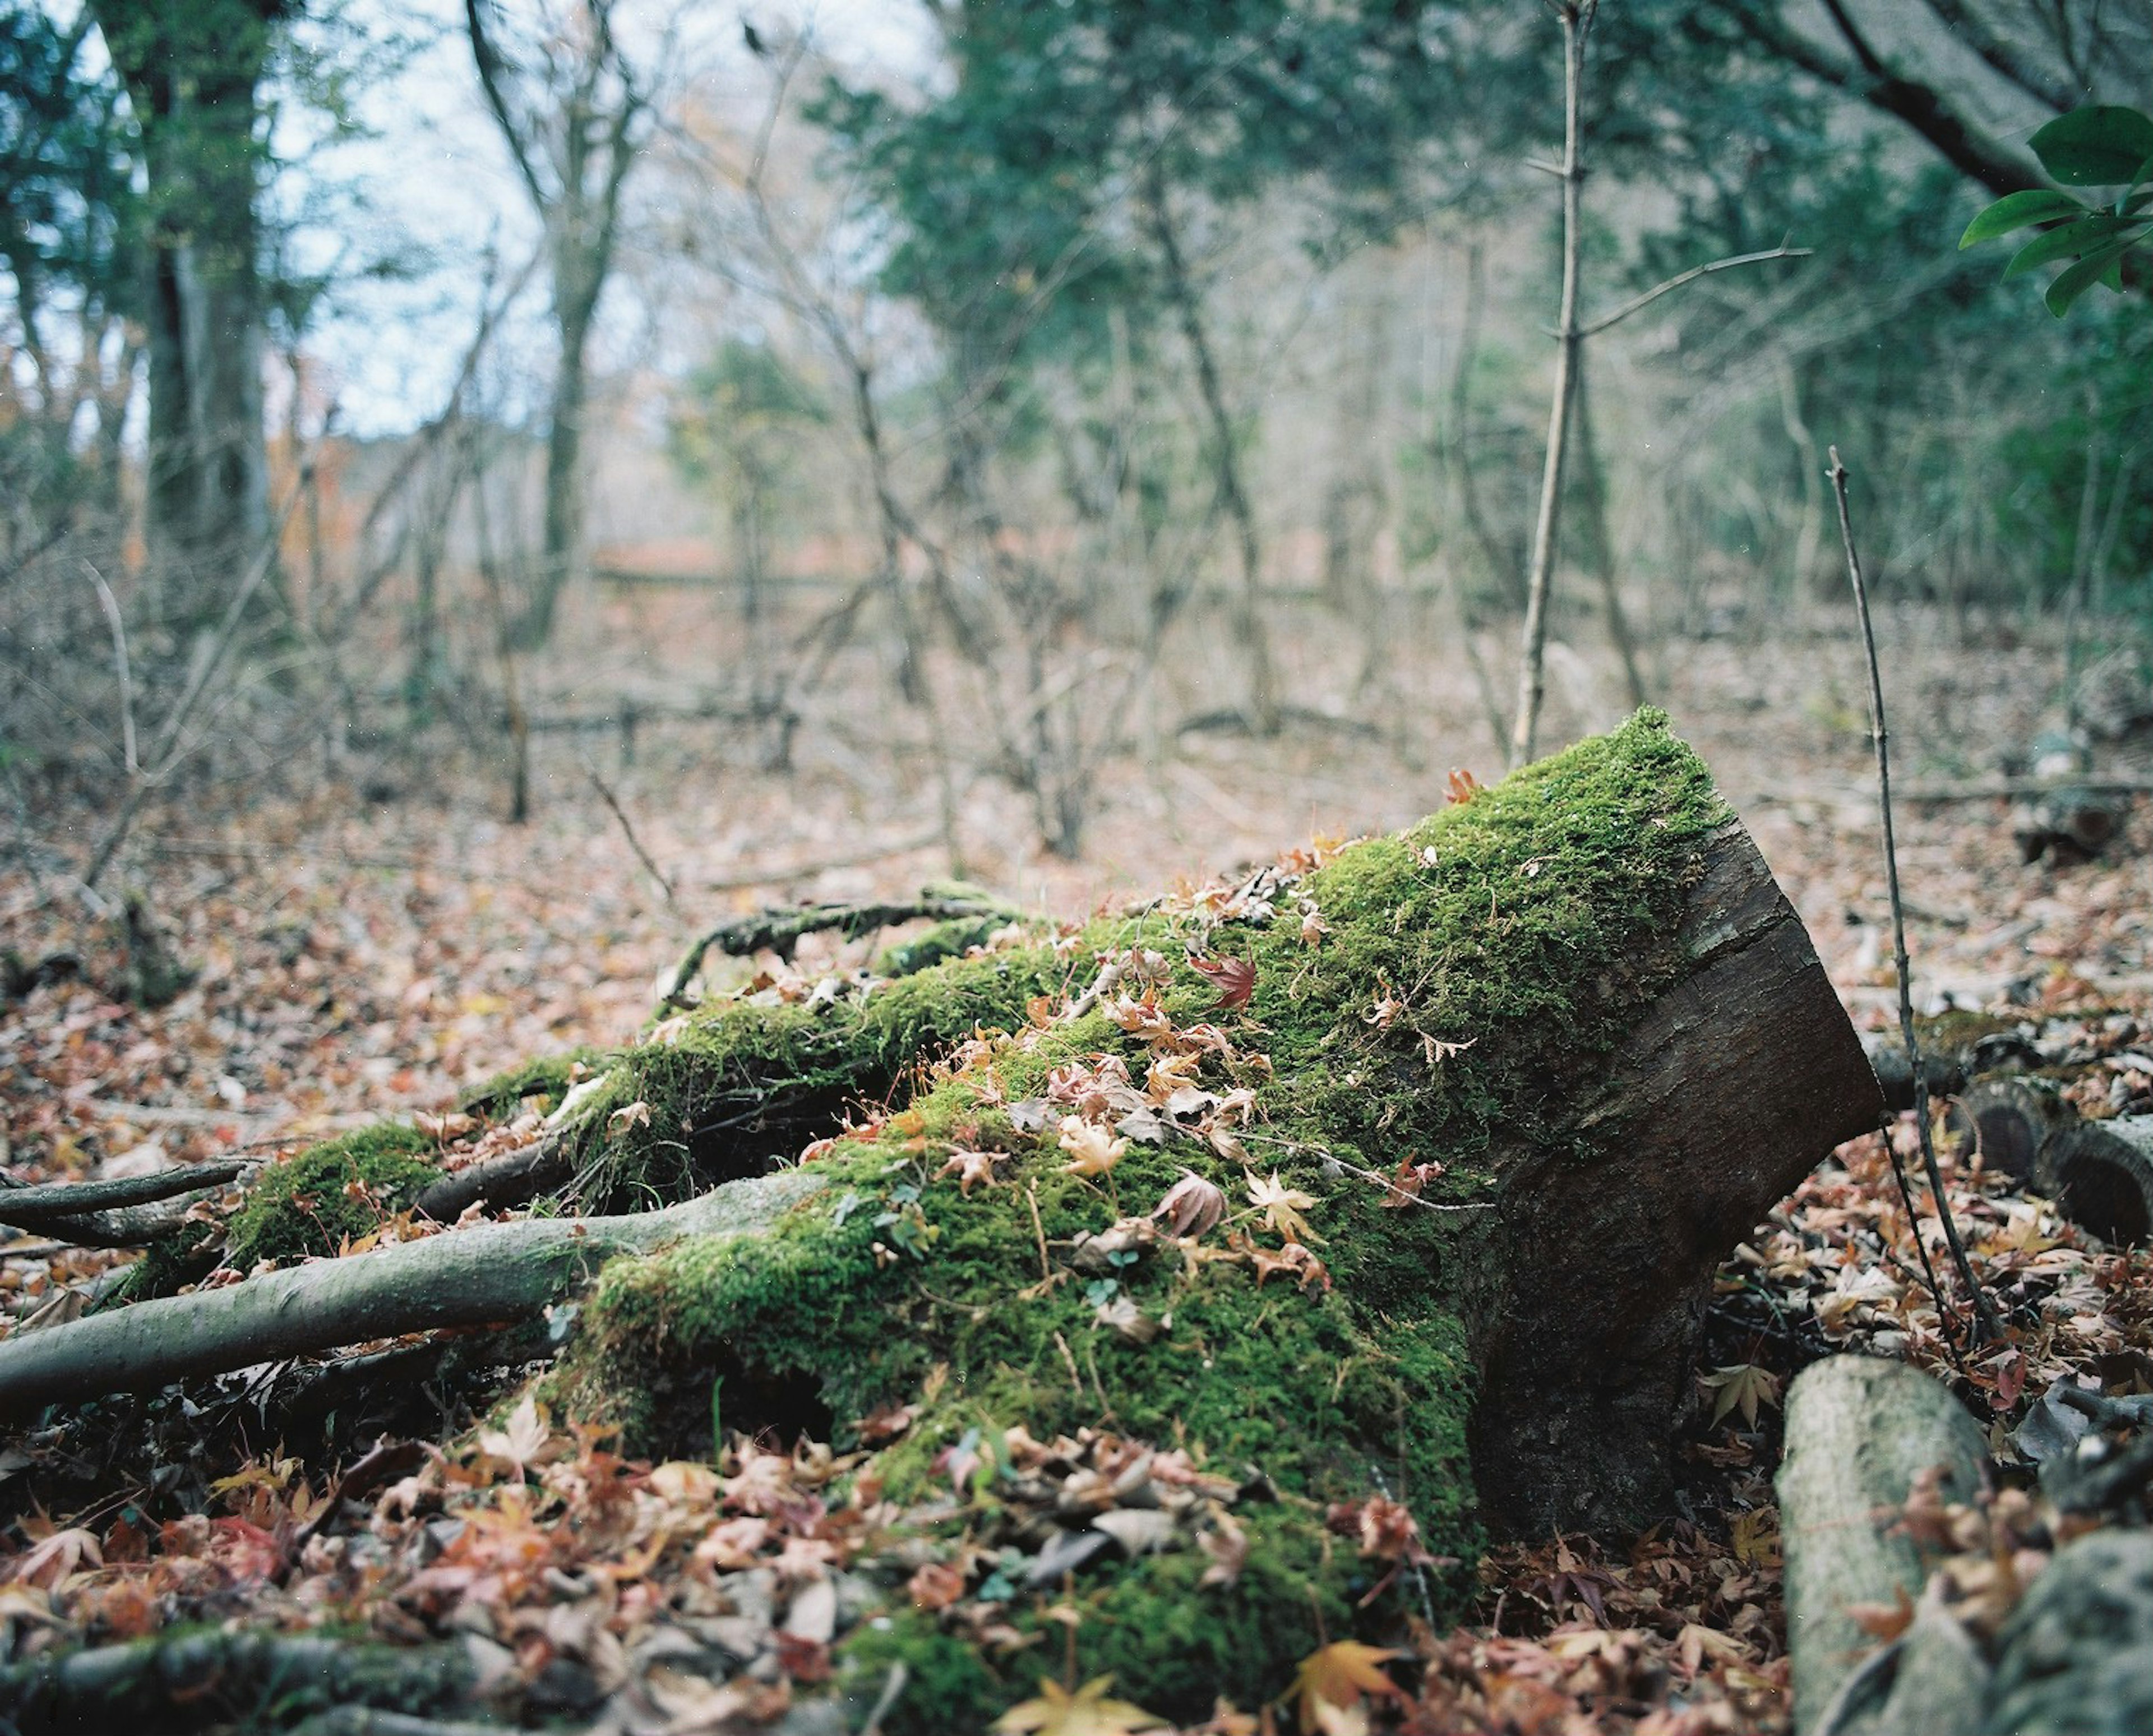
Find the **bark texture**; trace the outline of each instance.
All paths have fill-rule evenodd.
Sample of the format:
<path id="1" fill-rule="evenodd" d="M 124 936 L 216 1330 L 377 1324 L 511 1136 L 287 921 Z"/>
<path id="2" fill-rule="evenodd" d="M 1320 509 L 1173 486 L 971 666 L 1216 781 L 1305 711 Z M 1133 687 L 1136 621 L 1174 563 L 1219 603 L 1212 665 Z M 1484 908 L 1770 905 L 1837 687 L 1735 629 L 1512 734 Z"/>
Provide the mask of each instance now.
<path id="1" fill-rule="evenodd" d="M 763 1228 L 821 1184 L 811 1173 L 794 1170 L 730 1184 L 694 1201 L 659 1212 L 616 1218 L 535 1219 L 474 1228 L 353 1257 L 302 1265 L 216 1290 L 140 1304 L 0 1341 L 0 1416 L 18 1421 L 43 1403 L 141 1388 L 349 1344 L 446 1327 L 501 1324 L 531 1317 L 587 1280 L 607 1259 L 621 1253 L 648 1252 L 687 1236 L 735 1236 Z"/>
<path id="2" fill-rule="evenodd" d="M 1474 1469 L 1484 1504 L 1519 1527 L 1540 1530 L 1615 1525 L 1664 1510 L 1669 1433 L 1685 1402 L 1713 1268 L 1832 1147 L 1878 1124 L 1882 1101 L 1865 1056 L 1799 919 L 1744 828 L 1731 822 L 1713 837 L 1684 921 L 1661 943 L 1682 959 L 1684 971 L 1639 1019 L 1611 1061 L 1565 1083 L 1573 1095 L 1566 1123 L 1605 1156 L 1584 1164 L 1545 1148 L 1509 1173 L 1503 1188 L 1504 1295 L 1489 1307 L 1480 1357 L 1484 1387 L 1474 1420 Z"/>

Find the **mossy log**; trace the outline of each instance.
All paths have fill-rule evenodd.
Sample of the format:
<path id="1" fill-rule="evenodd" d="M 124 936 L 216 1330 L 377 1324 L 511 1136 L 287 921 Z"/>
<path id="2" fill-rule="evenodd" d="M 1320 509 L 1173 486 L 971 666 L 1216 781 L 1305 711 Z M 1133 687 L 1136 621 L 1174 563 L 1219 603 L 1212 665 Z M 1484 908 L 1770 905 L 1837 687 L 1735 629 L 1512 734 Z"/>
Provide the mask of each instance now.
<path id="1" fill-rule="evenodd" d="M 165 1733 L 251 1723 L 272 1705 L 280 1722 L 342 1705 L 420 1713 L 469 1706 L 478 1672 L 462 1648 L 449 1645 L 421 1648 L 354 1643 L 327 1637 L 272 1636 L 204 1628 L 0 1665 L 0 1722 L 16 1736 L 42 1736 L 130 1728 Z"/>
<path id="2" fill-rule="evenodd" d="M 636 1243 L 603 1263 L 547 1390 L 556 1413 L 613 1422 L 637 1452 L 708 1453 L 713 1420 L 877 1448 L 868 1467 L 893 1504 L 939 1508 L 974 1541 L 997 1525 L 1000 1443 L 1099 1432 L 1158 1445 L 1266 1499 L 1234 1507 L 1235 1568 L 1211 1573 L 1193 1535 L 1138 1558 L 1069 1556 L 1020 1525 L 1008 1545 L 1085 1567 L 1076 1662 L 1165 1716 L 1206 1716 L 1218 1692 L 1250 1705 L 1277 1694 L 1299 1655 L 1390 1610 L 1412 1577 L 1358 1558 L 1326 1530 L 1326 1508 L 1382 1497 L 1406 1505 L 1433 1555 L 1470 1560 L 1488 1533 L 1623 1528 L 1661 1518 L 1713 1267 L 1832 1146 L 1880 1121 L 1879 1087 L 1796 916 L 1695 756 L 1649 712 L 1392 837 L 1288 858 L 1238 887 L 1143 906 L 1036 942 L 1017 937 L 884 985 L 760 993 L 663 1022 L 639 1046 L 502 1087 L 543 1097 L 573 1173 L 565 1202 L 608 1212 L 731 1194 L 779 1163 L 812 1189 L 755 1235 L 633 1236 L 604 1218 L 515 1227 L 578 1240 L 544 1282 L 575 1285 L 618 1234 Z M 875 1689 L 902 1661 L 915 1688 L 886 1728 L 975 1728 L 1033 1685 L 924 1613 L 901 1607 L 844 1641 L 841 1677 Z M 231 1229 L 251 1256 L 320 1254 L 324 1202 L 355 1197 L 407 1204 L 439 1177 L 424 1140 L 350 1138 L 272 1172 Z M 124 1311 L 162 1306 L 174 1321 L 279 1295 L 292 1314 L 338 1268 L 398 1267 L 373 1301 L 422 1296 L 484 1227 Z M 64 1363 L 94 1319 L 0 1345 L 0 1394 L 17 1358 Z M 369 1336 L 440 1324 L 366 1306 Z M 1428 1597 L 1453 1609 L 1459 1589 L 1431 1567 Z"/>
<path id="3" fill-rule="evenodd" d="M 2054 1198 L 2065 1215 L 2111 1244 L 2121 1245 L 2144 1244 L 2153 1227 L 2153 1116 L 2135 1116 L 2064 1125 L 2049 1135 L 2040 1148 L 2034 1179 L 2037 1188 Z"/>

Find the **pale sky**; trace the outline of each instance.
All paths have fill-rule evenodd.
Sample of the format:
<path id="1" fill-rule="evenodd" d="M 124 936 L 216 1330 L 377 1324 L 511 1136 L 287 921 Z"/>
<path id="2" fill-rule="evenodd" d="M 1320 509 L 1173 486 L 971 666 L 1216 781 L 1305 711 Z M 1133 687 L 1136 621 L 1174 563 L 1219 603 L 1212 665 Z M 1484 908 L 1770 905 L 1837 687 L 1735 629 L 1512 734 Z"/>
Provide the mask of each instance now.
<path id="1" fill-rule="evenodd" d="M 439 408 L 475 323 L 483 255 L 490 243 L 513 266 L 528 257 L 539 235 L 536 218 L 477 90 L 459 0 L 354 0 L 352 18 L 369 29 L 384 25 L 428 40 L 402 73 L 362 89 L 359 115 L 379 137 L 339 145 L 323 157 L 323 169 L 360 187 L 367 209 L 301 234 L 303 262 L 317 268 L 343 252 L 346 259 L 412 252 L 435 263 L 411 283 L 349 283 L 338 293 L 339 313 L 318 325 L 308 349 L 333 375 L 346 429 L 362 435 L 389 435 L 414 427 Z M 654 37 L 664 16 L 680 18 L 674 74 L 718 96 L 730 88 L 761 89 L 765 75 L 742 46 L 740 23 L 743 12 L 772 34 L 805 18 L 832 57 L 893 76 L 918 76 L 929 64 L 931 27 L 914 0 L 814 0 L 814 3 L 708 4 L 703 0 L 624 0 L 624 32 Z M 543 366 L 545 288 L 542 273 L 533 283 L 508 333 L 512 349 Z M 595 362 L 604 367 L 607 333 L 601 331 Z"/>

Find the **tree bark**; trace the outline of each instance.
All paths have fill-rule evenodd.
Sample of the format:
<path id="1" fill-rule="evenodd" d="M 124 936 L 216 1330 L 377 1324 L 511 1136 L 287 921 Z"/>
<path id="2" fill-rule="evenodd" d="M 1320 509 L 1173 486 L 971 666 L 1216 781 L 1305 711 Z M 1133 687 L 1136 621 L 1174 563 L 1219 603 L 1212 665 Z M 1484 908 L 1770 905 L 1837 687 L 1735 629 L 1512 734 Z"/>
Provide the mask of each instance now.
<path id="1" fill-rule="evenodd" d="M 270 30 L 287 13 L 285 0 L 212 0 L 177 9 L 148 0 L 99 0 L 94 8 L 109 53 L 129 89 L 143 132 L 153 220 L 146 262 L 149 342 L 148 528 L 152 549 L 164 564 L 167 618 L 188 627 L 215 621 L 233 568 L 268 532 L 262 393 L 262 308 L 257 202 L 263 150 L 255 137 L 258 84 L 267 61 Z"/>
<path id="2" fill-rule="evenodd" d="M 1830 1148 L 1878 1123 L 1881 1099 L 1863 1051 L 1800 923 L 1743 827 L 1731 822 L 1715 837 L 1683 923 L 1663 944 L 1685 963 L 1682 975 L 1640 1017 L 1617 1052 L 1585 1078 L 1557 1082 L 1571 1092 L 1560 1126 L 1595 1134 L 1620 1156 L 1586 1164 L 1545 1148 L 1504 1179 L 1502 1240 L 1509 1250 L 1504 1295 L 1486 1309 L 1479 1352 L 1483 1387 L 1474 1423 L 1475 1477 L 1484 1504 L 1501 1526 L 1519 1530 L 1607 1528 L 1666 1510 L 1667 1441 L 1686 1402 L 1713 1268 Z"/>

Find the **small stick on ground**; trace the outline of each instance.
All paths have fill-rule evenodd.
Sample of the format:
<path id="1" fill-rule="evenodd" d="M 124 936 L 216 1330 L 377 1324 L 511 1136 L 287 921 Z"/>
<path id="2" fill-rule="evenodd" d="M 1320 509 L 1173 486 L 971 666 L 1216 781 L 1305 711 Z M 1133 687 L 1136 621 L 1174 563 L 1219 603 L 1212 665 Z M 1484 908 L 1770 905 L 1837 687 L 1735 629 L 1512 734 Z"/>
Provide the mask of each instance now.
<path id="1" fill-rule="evenodd" d="M 1847 491 L 1848 471 L 1833 445 L 1828 475 L 1834 489 L 1846 563 L 1857 606 L 1867 660 L 1873 741 L 1877 768 L 1883 845 L 1893 930 L 1901 1031 L 1912 1068 L 1915 1120 L 1926 1172 L 1954 1266 L 1969 1298 L 1977 1325 L 1970 1336 L 1975 1344 L 2002 1338 L 2002 1327 L 1988 1297 L 1974 1275 L 1947 1199 L 1932 1136 L 1927 1077 L 1913 1017 L 1910 967 L 1894 838 L 1886 721 L 1880 668 L 1866 589 L 1851 530 Z M 1938 1302 L 1940 1322 L 1950 1319 L 1932 1270 L 1929 1276 Z M 1896 1168 L 1899 1161 L 1886 1125 L 1886 1145 Z M 1916 1221 L 1912 1226 L 1914 1239 L 1928 1267 Z"/>
<path id="2" fill-rule="evenodd" d="M 639 861 L 659 888 L 669 909 L 677 908 L 673 885 L 641 843 L 626 812 L 612 790 L 594 769 L 586 765 L 585 774 L 610 810 Z"/>

